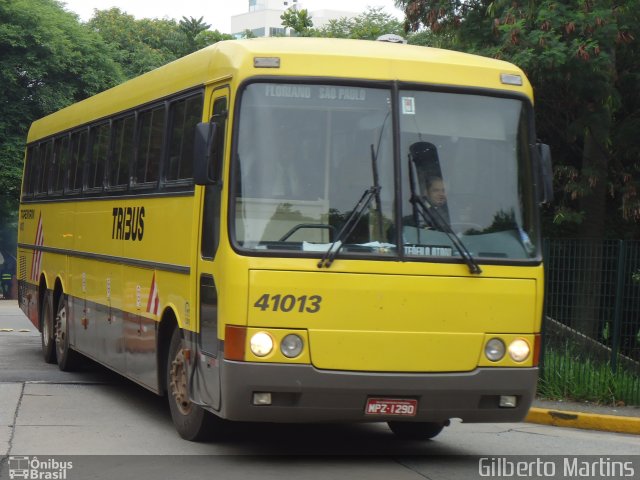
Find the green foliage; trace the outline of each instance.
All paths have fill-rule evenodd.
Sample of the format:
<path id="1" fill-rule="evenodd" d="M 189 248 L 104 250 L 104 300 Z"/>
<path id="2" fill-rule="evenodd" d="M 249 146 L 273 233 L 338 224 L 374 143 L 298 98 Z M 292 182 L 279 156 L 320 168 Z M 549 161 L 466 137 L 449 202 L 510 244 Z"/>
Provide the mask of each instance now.
<path id="1" fill-rule="evenodd" d="M 17 234 L 18 212 L 18 201 L 14 196 L 4 195 L 0 195 L 0 250 L 15 256 L 17 248 Z"/>
<path id="2" fill-rule="evenodd" d="M 242 38 L 247 39 L 256 38 L 256 36 L 251 29 L 246 29 L 242 34 Z"/>
<path id="3" fill-rule="evenodd" d="M 123 68 L 126 78 L 132 78 L 136 76 L 165 64 L 177 58 L 174 52 L 178 43 L 177 26 L 175 22 L 170 20 L 137 20 L 131 15 L 124 13 L 119 8 L 112 8 L 108 10 L 96 10 L 93 16 L 86 25 L 95 32 L 111 47 L 114 54 L 114 58 Z"/>
<path id="4" fill-rule="evenodd" d="M 210 25 L 203 22 L 203 17 L 196 19 L 183 17 L 179 22 L 167 19 L 144 19 L 138 20 L 117 8 L 113 8 L 106 10 L 96 10 L 93 17 L 89 21 L 87 25 L 101 36 L 103 40 L 113 48 L 116 61 L 121 65 L 127 78 L 132 78 L 219 41 L 232 38 L 232 36 L 209 30 Z"/>
<path id="5" fill-rule="evenodd" d="M 635 372 L 619 367 L 617 371 L 613 372 L 608 362 L 599 362 L 590 358 L 584 358 L 572 344 L 568 343 L 565 348 L 547 349 L 544 355 L 544 367 L 538 383 L 538 395 L 544 398 L 594 402 L 600 404 L 616 405 L 621 403 L 628 405 L 640 405 L 640 378 Z"/>
<path id="6" fill-rule="evenodd" d="M 178 56 L 183 56 L 192 53 L 205 47 L 223 40 L 233 39 L 234 37 L 230 35 L 221 33 L 217 30 L 212 31 L 208 29 L 212 26 L 203 22 L 203 16 L 198 19 L 182 17 L 178 26 L 178 30 L 182 35 L 182 48 L 177 51 Z"/>
<path id="7" fill-rule="evenodd" d="M 383 12 L 381 8 L 368 8 L 365 12 L 353 18 L 349 18 L 343 17 L 336 20 L 332 20 L 325 26 L 316 31 L 315 35 L 323 37 L 340 38 L 363 39 L 374 40 L 380 36 L 386 34 L 391 34 L 404 35 L 402 24 L 391 15 Z"/>
<path id="8" fill-rule="evenodd" d="M 288 8 L 280 17 L 282 21 L 282 27 L 289 28 L 298 36 L 309 36 L 311 29 L 313 26 L 313 22 L 311 17 L 306 9 Z"/>

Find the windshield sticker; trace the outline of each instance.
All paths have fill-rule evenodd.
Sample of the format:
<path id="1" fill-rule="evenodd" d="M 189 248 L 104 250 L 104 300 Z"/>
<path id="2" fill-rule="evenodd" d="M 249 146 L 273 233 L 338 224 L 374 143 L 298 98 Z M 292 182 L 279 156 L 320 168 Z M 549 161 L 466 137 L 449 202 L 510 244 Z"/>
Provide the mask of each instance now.
<path id="1" fill-rule="evenodd" d="M 366 90 L 362 88 L 358 88 L 342 87 L 338 88 L 334 87 L 320 87 L 319 92 L 319 99 L 337 100 L 366 101 Z"/>
<path id="2" fill-rule="evenodd" d="M 402 97 L 402 113 L 405 115 L 415 115 L 416 111 L 415 110 L 415 98 L 413 97 Z"/>
<path id="3" fill-rule="evenodd" d="M 311 89 L 309 86 L 299 85 L 289 85 L 267 84 L 265 86 L 265 93 L 267 97 L 290 98 L 311 98 Z"/>
<path id="4" fill-rule="evenodd" d="M 367 92 L 366 88 L 350 87 L 318 86 L 279 84 L 266 84 L 264 92 L 265 97 L 280 98 L 286 99 L 291 98 L 343 102 L 362 102 L 367 100 Z"/>
<path id="5" fill-rule="evenodd" d="M 404 251 L 406 255 L 421 256 L 444 256 L 449 257 L 453 256 L 452 248 L 444 246 L 436 246 L 414 245 L 404 245 Z"/>

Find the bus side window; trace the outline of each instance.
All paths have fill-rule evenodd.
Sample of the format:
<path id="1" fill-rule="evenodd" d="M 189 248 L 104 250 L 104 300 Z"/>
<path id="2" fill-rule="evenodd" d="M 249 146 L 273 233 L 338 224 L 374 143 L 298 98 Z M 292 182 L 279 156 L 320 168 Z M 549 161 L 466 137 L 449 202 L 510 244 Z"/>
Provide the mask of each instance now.
<path id="1" fill-rule="evenodd" d="M 139 126 L 136 165 L 135 164 L 134 185 L 147 184 L 148 187 L 155 187 L 159 178 L 159 170 L 163 147 L 165 115 L 165 107 L 163 105 L 156 108 L 144 111 L 140 113 L 138 121 Z"/>
<path id="2" fill-rule="evenodd" d="M 109 141 L 110 127 L 108 122 L 92 127 L 90 131 L 90 138 L 91 144 L 89 160 L 86 165 L 87 169 L 87 181 L 86 185 L 88 190 L 101 190 L 104 185 L 104 179 L 105 167 L 107 158 Z"/>
<path id="3" fill-rule="evenodd" d="M 195 127 L 202 117 L 203 101 L 203 95 L 199 94 L 191 97 L 173 102 L 170 108 L 170 139 L 168 164 L 166 169 L 165 176 L 167 181 L 173 181 L 193 178 L 193 140 L 195 132 Z"/>
<path id="4" fill-rule="evenodd" d="M 40 149 L 40 153 L 38 165 L 38 175 L 36 178 L 36 182 L 35 194 L 39 196 L 47 195 L 50 176 L 50 171 L 53 160 L 53 140 L 50 140 L 44 144 L 41 144 Z"/>
<path id="5" fill-rule="evenodd" d="M 71 136 L 71 146 L 68 183 L 64 193 L 70 195 L 79 192 L 82 188 L 82 180 L 83 166 L 85 162 L 87 147 L 87 129 L 75 132 Z"/>
<path id="6" fill-rule="evenodd" d="M 37 158 L 39 155 L 39 145 L 33 145 L 28 147 L 25 162 L 23 186 L 23 198 L 30 197 L 34 194 L 34 179 L 36 175 L 36 170 Z"/>
<path id="7" fill-rule="evenodd" d="M 69 135 L 64 135 L 64 136 L 56 138 L 54 142 L 53 168 L 51 173 L 52 175 L 51 194 L 56 195 L 61 195 L 64 187 L 64 181 L 68 171 L 69 139 Z"/>
<path id="8" fill-rule="evenodd" d="M 126 188 L 129 182 L 129 167 L 133 161 L 134 148 L 135 116 L 130 114 L 129 116 L 115 120 L 113 123 L 113 145 L 110 160 L 108 178 L 108 186 L 113 187 Z"/>

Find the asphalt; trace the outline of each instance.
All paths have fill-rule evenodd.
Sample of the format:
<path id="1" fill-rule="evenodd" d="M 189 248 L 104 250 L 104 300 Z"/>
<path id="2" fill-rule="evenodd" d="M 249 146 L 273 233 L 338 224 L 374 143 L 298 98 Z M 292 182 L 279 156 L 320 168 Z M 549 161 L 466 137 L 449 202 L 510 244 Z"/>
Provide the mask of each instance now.
<path id="1" fill-rule="evenodd" d="M 640 406 L 611 406 L 601 405 L 585 402 L 558 401 L 539 398 L 535 400 L 525 420 L 526 422 L 563 427 L 586 429 L 640 435 Z M 8 330 L 35 330 L 32 324 L 23 316 L 15 300 L 6 300 L 0 299 L 0 332 Z M 18 317 L 22 320 L 17 322 Z"/>

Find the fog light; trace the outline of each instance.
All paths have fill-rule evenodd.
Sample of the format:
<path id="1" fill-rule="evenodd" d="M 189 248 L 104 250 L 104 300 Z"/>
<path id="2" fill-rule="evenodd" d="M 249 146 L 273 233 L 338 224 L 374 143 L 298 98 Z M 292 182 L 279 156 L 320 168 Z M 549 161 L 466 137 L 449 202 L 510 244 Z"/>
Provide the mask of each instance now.
<path id="1" fill-rule="evenodd" d="M 259 357 L 263 357 L 269 354 L 273 349 L 274 343 L 272 337 L 268 333 L 264 332 L 258 332 L 251 337 L 250 344 L 250 348 L 253 354 Z"/>
<path id="2" fill-rule="evenodd" d="M 516 362 L 521 362 L 525 361 L 528 357 L 530 353 L 530 347 L 528 343 L 523 339 L 517 339 L 509 344 L 508 350 L 510 357 Z"/>
<path id="3" fill-rule="evenodd" d="M 508 395 L 501 395 L 499 401 L 499 406 L 502 408 L 515 408 L 517 405 L 517 398 L 516 396 Z"/>
<path id="4" fill-rule="evenodd" d="M 292 358 L 297 357 L 302 352 L 303 346 L 303 340 L 298 335 L 292 334 L 288 334 L 283 338 L 281 342 L 280 349 L 282 353 L 285 357 Z"/>
<path id="5" fill-rule="evenodd" d="M 505 345 L 503 341 L 498 338 L 493 338 L 488 341 L 485 347 L 485 354 L 487 358 L 491 361 L 496 362 L 500 360 L 504 357 L 505 353 Z"/>
<path id="6" fill-rule="evenodd" d="M 270 392 L 254 392 L 253 395 L 253 404 L 256 405 L 271 405 L 272 401 L 271 394 Z"/>

